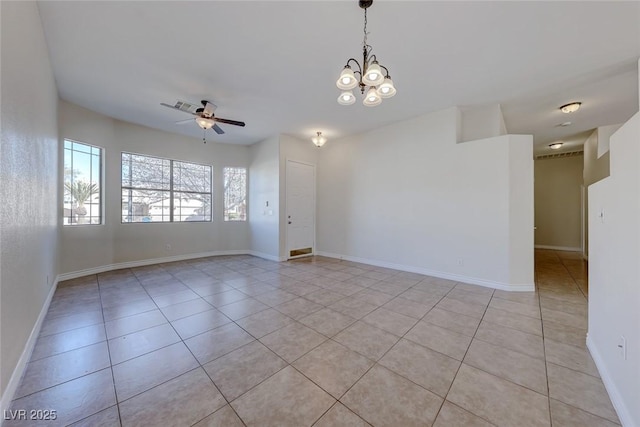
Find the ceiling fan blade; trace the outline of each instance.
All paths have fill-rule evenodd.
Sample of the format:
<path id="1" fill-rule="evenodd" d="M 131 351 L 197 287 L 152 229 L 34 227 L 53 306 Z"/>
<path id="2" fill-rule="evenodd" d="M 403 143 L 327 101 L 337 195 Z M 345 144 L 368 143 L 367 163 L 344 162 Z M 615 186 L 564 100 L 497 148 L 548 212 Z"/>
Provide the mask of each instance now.
<path id="1" fill-rule="evenodd" d="M 161 103 L 159 104 L 168 108 L 183 112 L 190 114 L 195 114 L 188 111 L 186 111 L 182 109 L 175 107 L 177 106 L 167 104 L 165 103 Z"/>
<path id="2" fill-rule="evenodd" d="M 175 124 L 182 124 L 191 123 L 195 120 L 192 118 L 188 119 L 175 122 Z"/>
<path id="3" fill-rule="evenodd" d="M 245 123 L 241 121 L 237 121 L 228 119 L 226 119 L 215 117 L 215 120 L 218 122 L 233 125 L 244 127 L 245 125 Z"/>
<path id="4" fill-rule="evenodd" d="M 204 109 L 202 113 L 205 117 L 212 117 L 217 106 L 209 101 L 203 100 L 201 101 L 204 107 Z"/>
<path id="5" fill-rule="evenodd" d="M 224 134 L 225 132 L 216 124 L 211 128 L 218 134 Z"/>

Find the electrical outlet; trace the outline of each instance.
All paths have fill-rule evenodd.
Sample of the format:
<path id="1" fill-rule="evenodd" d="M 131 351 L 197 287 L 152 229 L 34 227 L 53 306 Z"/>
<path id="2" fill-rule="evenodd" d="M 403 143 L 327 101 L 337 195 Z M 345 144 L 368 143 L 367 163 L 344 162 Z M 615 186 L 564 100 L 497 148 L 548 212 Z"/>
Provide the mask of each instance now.
<path id="1" fill-rule="evenodd" d="M 464 259 L 462 258 L 458 258 L 456 263 L 457 263 L 458 266 L 464 266 Z"/>
<path id="2" fill-rule="evenodd" d="M 166 244 L 165 246 L 165 250 L 167 251 L 171 251 L 172 247 L 171 244 Z"/>
<path id="3" fill-rule="evenodd" d="M 618 347 L 620 356 L 623 360 L 627 360 L 626 343 L 626 339 L 624 336 L 620 336 Z"/>

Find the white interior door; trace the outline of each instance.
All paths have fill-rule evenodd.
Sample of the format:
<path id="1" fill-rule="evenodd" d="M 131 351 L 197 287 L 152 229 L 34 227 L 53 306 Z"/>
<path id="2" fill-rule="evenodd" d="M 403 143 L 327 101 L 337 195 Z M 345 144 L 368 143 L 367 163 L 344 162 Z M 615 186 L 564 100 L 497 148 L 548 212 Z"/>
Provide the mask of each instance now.
<path id="1" fill-rule="evenodd" d="M 290 160 L 287 160 L 286 167 L 286 224 L 287 258 L 290 259 L 305 256 L 313 255 L 315 251 L 315 166 Z"/>

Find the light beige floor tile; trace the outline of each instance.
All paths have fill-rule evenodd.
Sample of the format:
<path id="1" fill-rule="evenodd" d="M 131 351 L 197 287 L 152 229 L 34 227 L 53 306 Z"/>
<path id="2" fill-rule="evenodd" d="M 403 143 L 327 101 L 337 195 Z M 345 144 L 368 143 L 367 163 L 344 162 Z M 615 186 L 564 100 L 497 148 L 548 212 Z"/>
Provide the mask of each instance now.
<path id="1" fill-rule="evenodd" d="M 352 351 L 345 347 L 333 341 L 327 341 L 296 361 L 293 366 L 318 385 L 337 399 L 341 397 L 373 364 L 373 362 L 361 355 Z"/>
<path id="2" fill-rule="evenodd" d="M 449 289 L 444 290 L 440 292 L 436 292 L 426 291 L 414 287 L 400 294 L 399 297 L 421 304 L 426 305 L 432 307 L 440 301 L 449 291 Z"/>
<path id="3" fill-rule="evenodd" d="M 258 341 L 254 341 L 224 356 L 204 365 L 205 369 L 227 400 L 231 401 L 285 367 L 287 363 Z"/>
<path id="4" fill-rule="evenodd" d="M 260 338 L 293 322 L 293 319 L 273 309 L 268 309 L 241 319 L 236 322 L 236 323 L 256 338 Z"/>
<path id="5" fill-rule="evenodd" d="M 313 427 L 367 427 L 371 425 L 367 423 L 360 417 L 338 402 L 328 411 L 327 411 Z"/>
<path id="6" fill-rule="evenodd" d="M 495 290 L 493 296 L 495 298 L 505 299 L 511 301 L 517 302 L 523 304 L 533 305 L 534 306 L 539 307 L 539 298 L 537 292 L 516 292 L 499 290 Z"/>
<path id="7" fill-rule="evenodd" d="M 544 334 L 545 339 L 549 339 L 586 349 L 586 341 L 587 329 L 577 328 L 546 320 L 543 320 Z"/>
<path id="8" fill-rule="evenodd" d="M 69 424 L 101 411 L 116 404 L 112 375 L 110 369 L 103 370 L 78 378 L 13 401 L 11 410 L 24 410 L 28 413 L 32 410 L 55 409 L 57 418 L 56 422 L 62 425 Z M 6 427 L 25 426 L 50 426 L 52 422 L 43 420 L 38 422 L 28 420 L 19 420 L 5 421 L 2 425 Z"/>
<path id="9" fill-rule="evenodd" d="M 194 425 L 194 427 L 244 427 L 244 425 L 238 417 L 233 409 L 228 405 L 225 406 Z"/>
<path id="10" fill-rule="evenodd" d="M 160 325 L 127 335 L 115 338 L 109 341 L 109 349 L 112 364 L 117 364 L 133 358 L 150 352 L 180 341 L 180 337 L 175 332 L 171 325 L 167 324 Z"/>
<path id="11" fill-rule="evenodd" d="M 369 325 L 361 321 L 358 321 L 340 333 L 336 335 L 333 339 L 351 349 L 373 360 L 379 360 L 400 338 L 387 332 Z"/>
<path id="12" fill-rule="evenodd" d="M 532 317 L 539 319 L 541 318 L 540 309 L 537 305 L 525 304 L 517 302 L 499 298 L 493 298 L 490 303 L 489 307 L 521 315 Z"/>
<path id="13" fill-rule="evenodd" d="M 572 406 L 563 403 L 554 399 L 550 400 L 552 422 L 554 427 L 615 427 L 619 425 L 581 410 Z"/>
<path id="14" fill-rule="evenodd" d="M 275 307 L 274 308 L 285 315 L 294 319 L 299 319 L 315 312 L 323 308 L 323 306 L 319 304 L 313 302 L 299 296 L 298 298 L 288 301 Z"/>
<path id="15" fill-rule="evenodd" d="M 487 306 L 473 303 L 464 302 L 457 299 L 446 296 L 435 306 L 437 308 L 464 315 L 481 319 L 484 314 L 486 307 Z"/>
<path id="16" fill-rule="evenodd" d="M 103 323 L 102 310 L 93 311 L 67 315 L 68 316 L 60 316 L 52 318 L 45 318 L 40 332 L 40 336 L 46 336 L 92 325 Z"/>
<path id="17" fill-rule="evenodd" d="M 514 329 L 499 325 L 499 324 L 482 321 L 475 336 L 477 339 L 531 356 L 537 358 L 544 360 L 545 355 L 543 341 L 542 337 L 524 332 Z"/>
<path id="18" fill-rule="evenodd" d="M 197 293 L 200 297 L 204 297 L 216 294 L 233 290 L 234 288 L 221 282 L 217 283 L 203 284 L 195 285 L 187 284 L 193 292 Z M 215 280 L 214 278 L 209 280 Z"/>
<path id="19" fill-rule="evenodd" d="M 426 348 L 405 339 L 401 339 L 378 363 L 387 368 L 442 397 L 446 396 L 460 365 L 460 362 L 435 351 Z"/>
<path id="20" fill-rule="evenodd" d="M 353 296 L 364 301 L 377 306 L 381 306 L 391 300 L 394 297 L 390 295 L 383 292 L 371 289 L 366 289 L 353 295 Z"/>
<path id="21" fill-rule="evenodd" d="M 297 295 L 281 290 L 277 289 L 272 291 L 260 294 L 254 297 L 257 300 L 271 307 L 273 307 L 286 302 L 297 298 Z"/>
<path id="22" fill-rule="evenodd" d="M 295 322 L 284 327 L 261 338 L 260 341 L 285 360 L 291 363 L 317 346 L 327 339 L 326 337 L 299 323 Z"/>
<path id="23" fill-rule="evenodd" d="M 545 340 L 546 361 L 548 362 L 588 374 L 599 378 L 599 373 L 595 364 L 588 350 L 547 339 Z"/>
<path id="24" fill-rule="evenodd" d="M 418 322 L 415 318 L 409 317 L 381 307 L 372 312 L 363 318 L 362 321 L 378 328 L 394 334 L 398 336 L 402 336 Z"/>
<path id="25" fill-rule="evenodd" d="M 423 319 L 426 322 L 472 337 L 475 333 L 480 322 L 480 318 L 476 318 L 440 309 L 436 307 L 431 310 Z"/>
<path id="26" fill-rule="evenodd" d="M 247 426 L 276 427 L 295 427 L 311 425 L 317 420 L 336 402 L 332 397 L 291 367 L 287 367 L 231 403 L 232 406 Z"/>
<path id="27" fill-rule="evenodd" d="M 470 413 L 448 401 L 445 401 L 434 424 L 434 427 L 490 427 L 494 425 L 487 421 Z"/>
<path id="28" fill-rule="evenodd" d="M 249 298 L 249 296 L 241 292 L 234 289 L 204 297 L 203 299 L 214 306 L 218 308 L 222 306 L 227 305 L 239 301 L 244 300 Z"/>
<path id="29" fill-rule="evenodd" d="M 541 320 L 532 317 L 520 315 L 489 307 L 486 312 L 483 321 L 497 324 L 540 336 L 542 336 L 542 324 Z"/>
<path id="30" fill-rule="evenodd" d="M 586 329 L 588 326 L 587 315 L 580 315 L 557 311 L 555 310 L 550 310 L 543 307 L 541 309 L 542 315 L 542 319 L 546 321 L 550 321 L 572 327 L 582 329 Z"/>
<path id="31" fill-rule="evenodd" d="M 121 427 L 120 416 L 117 405 L 112 407 L 108 408 L 70 425 L 70 427 Z"/>
<path id="32" fill-rule="evenodd" d="M 488 305 L 491 299 L 491 294 L 481 294 L 473 292 L 470 292 L 458 289 L 453 289 L 445 296 L 470 304 L 474 304 L 481 305 L 485 307 Z"/>
<path id="33" fill-rule="evenodd" d="M 103 310 L 104 318 L 105 322 L 116 319 L 138 314 L 157 309 L 156 305 L 151 298 L 143 300 L 135 301 L 130 303 L 108 307 L 104 307 Z"/>
<path id="34" fill-rule="evenodd" d="M 588 312 L 588 305 L 586 299 L 579 302 L 570 301 L 563 301 L 563 300 L 545 297 L 544 296 L 540 298 L 540 306 L 545 309 L 559 311 L 571 314 L 586 316 Z"/>
<path id="35" fill-rule="evenodd" d="M 412 301 L 406 299 L 401 297 L 397 297 L 385 304 L 383 307 L 387 309 L 403 315 L 412 317 L 418 319 L 422 318 L 433 306 L 429 305 L 422 304 Z"/>
<path id="36" fill-rule="evenodd" d="M 458 282 L 455 286 L 454 290 L 460 290 L 479 294 L 484 295 L 493 295 L 494 289 L 477 285 L 473 285 L 464 283 L 460 283 Z"/>
<path id="37" fill-rule="evenodd" d="M 184 425 L 189 426 L 222 407 L 227 403 L 206 374 L 202 368 L 197 368 L 138 395 L 126 401 L 120 403 L 120 411 L 123 427 L 144 425 L 153 426 L 167 425 L 176 426 Z"/>
<path id="38" fill-rule="evenodd" d="M 501 426 L 550 426 L 548 398 L 545 396 L 467 365 L 463 363 L 455 379 L 447 398 L 451 402 L 474 414 L 495 424 Z"/>
<path id="39" fill-rule="evenodd" d="M 333 310 L 337 311 L 354 318 L 359 319 L 363 317 L 371 312 L 377 308 L 377 306 L 356 298 L 354 297 L 349 297 L 338 301 L 328 307 Z"/>
<path id="40" fill-rule="evenodd" d="M 167 294 L 154 297 L 153 300 L 159 308 L 161 308 L 197 299 L 199 299 L 199 295 L 191 290 L 186 290 L 175 293 Z"/>
<path id="41" fill-rule="evenodd" d="M 204 364 L 224 355 L 242 346 L 254 341 L 254 338 L 241 328 L 234 323 L 229 323 L 219 327 L 195 336 L 184 341 L 200 363 Z"/>
<path id="42" fill-rule="evenodd" d="M 550 363 L 547 364 L 550 397 L 614 422 L 619 423 L 617 415 L 611 403 L 606 390 L 601 380 L 592 376 Z"/>
<path id="43" fill-rule="evenodd" d="M 73 350 L 89 345 L 95 344 L 106 340 L 105 328 L 103 324 L 97 324 L 81 328 L 75 329 L 58 334 L 43 336 L 39 337 L 33 351 L 31 358 L 31 362 L 68 351 Z"/>
<path id="44" fill-rule="evenodd" d="M 348 316 L 328 308 L 324 308 L 308 316 L 301 318 L 299 321 L 305 325 L 328 337 L 332 337 L 354 323 L 357 320 Z"/>
<path id="45" fill-rule="evenodd" d="M 176 304 L 167 306 L 160 309 L 165 316 L 169 321 L 173 321 L 196 314 L 202 312 L 213 309 L 213 306 L 202 299 L 196 299 Z"/>
<path id="46" fill-rule="evenodd" d="M 471 342 L 472 338 L 429 323 L 424 321 L 420 321 L 406 334 L 404 338 L 412 341 L 436 351 L 440 352 L 457 360 L 462 360 Z"/>
<path id="47" fill-rule="evenodd" d="M 316 291 L 312 292 L 305 295 L 305 298 L 311 301 L 324 306 L 328 306 L 346 297 L 339 293 L 324 289 Z"/>
<path id="48" fill-rule="evenodd" d="M 233 303 L 218 307 L 221 312 L 234 321 L 267 309 L 270 307 L 252 298 L 248 298 Z"/>
<path id="49" fill-rule="evenodd" d="M 164 348 L 113 366 L 113 375 L 117 393 L 118 401 L 122 402 L 140 393 L 197 367 L 198 363 L 191 354 L 184 344 L 180 342 Z"/>
<path id="50" fill-rule="evenodd" d="M 434 421 L 443 400 L 434 394 L 383 367 L 376 365 L 366 375 L 351 388 L 341 400 L 345 406 L 373 425 L 382 427 L 386 426 L 393 427 L 401 426 L 406 427 L 431 425 Z"/>
<path id="51" fill-rule="evenodd" d="M 102 342 L 28 363 L 24 374 L 20 384 L 15 394 L 16 399 L 27 395 L 85 375 L 110 367 L 109 356 L 106 342 Z"/>
<path id="52" fill-rule="evenodd" d="M 167 320 L 159 310 L 154 310 L 113 320 L 105 323 L 106 333 L 109 339 L 133 333 L 145 329 L 167 323 Z"/>
<path id="53" fill-rule="evenodd" d="M 524 354 L 478 340 L 474 339 L 464 359 L 464 363 L 528 388 L 542 394 L 547 395 L 547 380 L 544 360 L 533 358 Z"/>
<path id="54" fill-rule="evenodd" d="M 202 312 L 170 322 L 182 339 L 187 339 L 199 334 L 229 323 L 232 321 L 216 309 L 213 309 Z"/>

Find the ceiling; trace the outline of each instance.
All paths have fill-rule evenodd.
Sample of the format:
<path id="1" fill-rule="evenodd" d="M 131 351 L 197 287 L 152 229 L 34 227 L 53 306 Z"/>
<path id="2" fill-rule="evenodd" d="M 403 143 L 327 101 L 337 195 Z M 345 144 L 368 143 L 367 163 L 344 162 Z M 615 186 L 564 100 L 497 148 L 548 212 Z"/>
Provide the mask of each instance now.
<path id="1" fill-rule="evenodd" d="M 115 118 L 171 132 L 202 138 L 202 131 L 194 124 L 175 125 L 189 116 L 160 106 L 161 102 L 210 100 L 218 105 L 217 116 L 247 122 L 245 129 L 222 124 L 226 134 L 218 136 L 209 130 L 207 139 L 222 143 L 251 144 L 281 132 L 308 140 L 319 129 L 331 140 L 453 106 L 470 107 L 501 103 L 509 133 L 533 134 L 538 154 L 546 150 L 547 144 L 604 125 L 624 122 L 638 110 L 638 59 L 640 55 L 640 2 L 437 2 L 376 0 L 368 12 L 368 39 L 381 63 L 389 68 L 399 94 L 370 109 L 360 103 L 347 107 L 338 105 L 335 81 L 347 59 L 361 54 L 363 14 L 356 1 L 233 1 L 38 2 L 60 98 Z M 582 109 L 568 116 L 559 112 L 558 106 L 576 100 L 583 101 Z M 566 128 L 556 126 L 568 120 L 574 123 Z"/>

